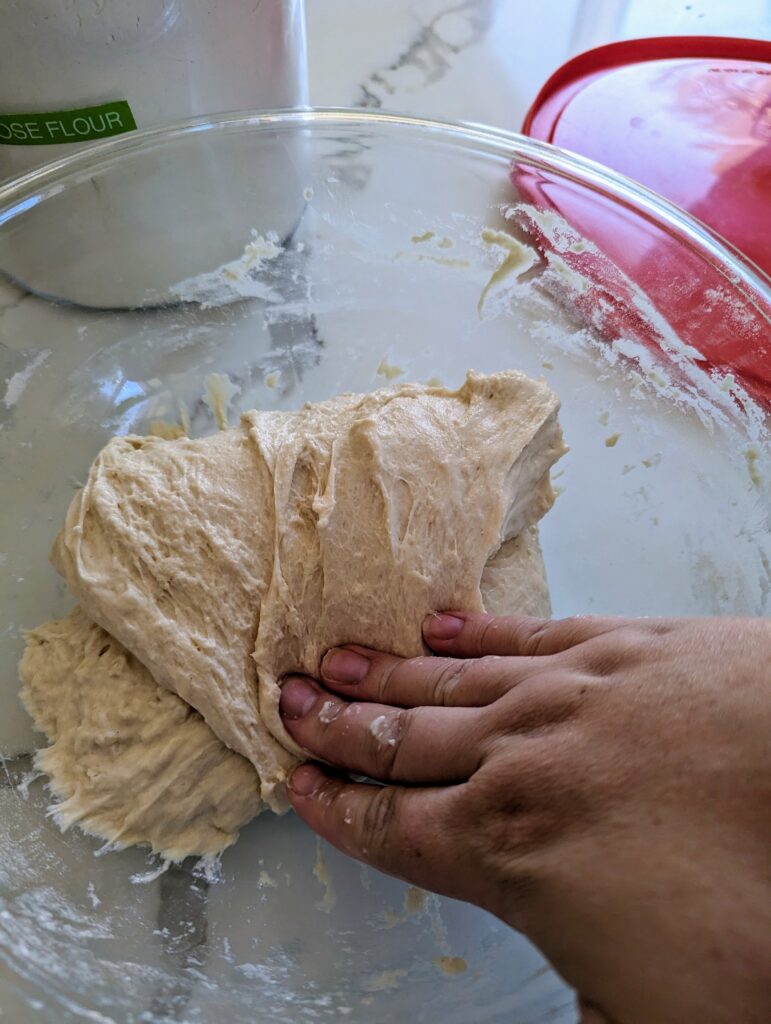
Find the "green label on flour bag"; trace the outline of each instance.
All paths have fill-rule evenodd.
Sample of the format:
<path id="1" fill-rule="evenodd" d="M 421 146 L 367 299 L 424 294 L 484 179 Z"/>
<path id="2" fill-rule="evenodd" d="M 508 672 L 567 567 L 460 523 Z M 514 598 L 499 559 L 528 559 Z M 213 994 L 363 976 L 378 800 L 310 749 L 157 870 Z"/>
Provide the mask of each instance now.
<path id="1" fill-rule="evenodd" d="M 127 101 L 121 100 L 101 105 L 72 110 L 43 113 L 15 114 L 0 114 L 0 145 L 45 145 L 93 141 L 134 130 L 138 127 Z"/>

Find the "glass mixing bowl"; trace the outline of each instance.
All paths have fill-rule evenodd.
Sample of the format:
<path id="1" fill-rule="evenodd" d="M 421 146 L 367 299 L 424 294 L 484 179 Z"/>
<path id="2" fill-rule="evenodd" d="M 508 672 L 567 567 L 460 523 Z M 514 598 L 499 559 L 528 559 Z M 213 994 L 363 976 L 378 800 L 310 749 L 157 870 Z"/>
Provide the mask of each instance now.
<path id="1" fill-rule="evenodd" d="M 98 449 L 116 432 L 211 432 L 246 408 L 279 409 L 408 379 L 459 384 L 468 368 L 489 372 L 512 366 L 546 378 L 563 400 L 562 421 L 571 452 L 556 468 L 557 502 L 541 528 L 555 614 L 765 614 L 770 590 L 768 397 L 769 282 L 727 245 L 664 200 L 598 166 L 541 143 L 495 130 L 359 112 L 319 111 L 238 116 L 121 136 L 0 188 L 0 347 L 1 583 L 0 659 L 0 1005 L 14 1022 L 309 1021 L 539 1022 L 575 1020 L 571 995 L 525 941 L 481 910 L 416 893 L 321 846 L 297 818 L 264 815 L 248 826 L 215 873 L 192 861 L 165 870 L 138 848 L 99 855 L 100 843 L 74 829 L 62 835 L 46 812 L 49 798 L 30 761 L 37 739 L 17 699 L 22 630 L 66 612 L 71 602 L 46 555 L 72 496 Z M 692 303 L 695 282 L 702 300 L 694 331 L 676 313 L 678 290 L 659 293 L 591 241 L 595 217 L 618 224 L 617 245 L 645 266 L 667 255 Z"/>

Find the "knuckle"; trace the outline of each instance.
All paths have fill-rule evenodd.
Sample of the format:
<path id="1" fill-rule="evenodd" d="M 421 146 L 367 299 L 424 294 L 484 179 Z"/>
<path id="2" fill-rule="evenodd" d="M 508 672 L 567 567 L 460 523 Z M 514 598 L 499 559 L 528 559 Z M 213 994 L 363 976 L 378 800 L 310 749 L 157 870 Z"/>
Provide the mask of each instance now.
<path id="1" fill-rule="evenodd" d="M 493 617 L 481 622 L 474 646 L 476 655 L 481 656 L 492 648 L 499 650 L 522 653 L 529 657 L 544 653 L 544 648 L 548 643 L 552 634 L 553 623 L 549 620 L 532 623 L 523 623 L 509 617 Z"/>
<path id="2" fill-rule="evenodd" d="M 366 854 L 376 854 L 384 850 L 388 844 L 388 834 L 396 814 L 397 806 L 398 790 L 392 787 L 376 787 L 375 792 L 365 808 L 362 820 L 362 837 L 363 843 L 362 852 Z"/>
<path id="3" fill-rule="evenodd" d="M 406 659 L 390 656 L 385 656 L 376 667 L 376 676 L 374 690 L 374 694 L 378 702 L 385 704 L 399 704 L 404 703 L 404 693 L 409 690 L 409 684 L 415 682 L 430 664 L 434 660 L 429 657 L 418 657 L 410 659 Z"/>
<path id="4" fill-rule="evenodd" d="M 558 672 L 537 674 L 530 677 L 531 686 L 510 690 L 500 702 L 499 725 L 505 737 L 546 733 L 576 720 L 597 697 L 599 690 L 597 680 L 591 672 L 567 678 Z"/>
<path id="5" fill-rule="evenodd" d="M 617 674 L 618 670 L 624 667 L 629 667 L 638 661 L 638 657 L 628 648 L 620 649 L 616 647 L 604 645 L 599 645 L 587 653 L 586 666 L 590 674 L 597 680 L 607 679 Z"/>
<path id="6" fill-rule="evenodd" d="M 597 681 L 623 676 L 624 672 L 638 665 L 642 661 L 650 658 L 652 652 L 656 654 L 657 639 L 648 630 L 633 628 L 622 631 L 618 630 L 603 634 L 585 643 L 577 653 L 577 665 L 586 672 L 588 677 Z"/>
<path id="7" fill-rule="evenodd" d="M 484 698 L 484 703 L 493 704 L 531 679 L 534 674 L 530 667 L 525 667 L 521 662 L 515 663 L 508 656 L 492 655 L 487 655 L 477 661 L 477 669 L 475 673 L 478 695 Z"/>
<path id="8" fill-rule="evenodd" d="M 491 645 L 492 637 L 500 631 L 500 621 L 495 617 L 490 617 L 481 624 L 481 627 L 476 634 L 473 646 L 477 654 L 482 654 Z"/>
<path id="9" fill-rule="evenodd" d="M 562 652 L 578 649 L 591 644 L 599 637 L 603 636 L 603 616 L 589 615 L 574 615 L 548 624 L 555 649 Z M 541 639 L 541 650 L 543 650 L 543 639 Z"/>
<path id="10" fill-rule="evenodd" d="M 525 649 L 527 654 L 533 656 L 537 656 L 548 653 L 547 646 L 552 634 L 553 626 L 550 620 L 537 625 L 528 634 L 525 644 Z"/>
<path id="11" fill-rule="evenodd" d="M 402 743 L 412 720 L 411 711 L 404 709 L 394 709 L 378 716 L 372 720 L 367 731 L 370 759 L 376 769 L 378 777 L 384 780 L 391 779 L 396 773 L 397 761 Z"/>
<path id="12" fill-rule="evenodd" d="M 459 660 L 448 659 L 439 669 L 431 682 L 428 695 L 430 704 L 438 706 L 448 706 L 456 703 L 455 696 L 464 679 L 474 664 L 471 660 Z"/>
<path id="13" fill-rule="evenodd" d="M 389 659 L 379 660 L 376 670 L 375 688 L 375 696 L 378 701 L 382 703 L 389 703 L 391 694 L 397 681 L 396 676 L 402 662 Z"/>

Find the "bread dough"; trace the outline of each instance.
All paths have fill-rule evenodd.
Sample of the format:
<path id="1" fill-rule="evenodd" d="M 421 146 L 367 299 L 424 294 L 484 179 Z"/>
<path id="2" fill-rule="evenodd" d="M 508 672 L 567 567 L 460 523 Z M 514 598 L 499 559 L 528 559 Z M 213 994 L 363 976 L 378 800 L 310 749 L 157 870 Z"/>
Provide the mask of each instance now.
<path id="1" fill-rule="evenodd" d="M 551 604 L 537 526 L 527 527 L 519 536 L 505 542 L 486 565 L 482 575 L 480 587 L 484 609 L 491 614 L 498 615 L 522 614 L 547 619 L 551 614 Z"/>
<path id="2" fill-rule="evenodd" d="M 26 683 L 23 694 L 28 709 L 52 745 L 38 752 L 36 765 L 49 776 L 56 801 L 52 810 L 63 830 L 75 824 L 119 847 L 143 842 L 172 862 L 190 855 L 213 856 L 237 840 L 240 828 L 267 806 L 261 801 L 259 778 L 252 763 L 223 744 L 199 714 L 176 695 L 157 685 L 146 668 L 112 637 L 76 608 L 69 616 L 29 631 L 21 671 Z M 530 527 L 519 537 L 505 543 L 485 568 L 480 582 L 484 608 L 495 614 L 519 613 L 547 617 L 551 611 L 536 527 Z"/>
<path id="3" fill-rule="evenodd" d="M 67 618 L 30 630 L 22 663 L 25 703 L 51 745 L 37 754 L 37 766 L 50 776 L 57 820 L 64 829 L 74 824 L 119 846 L 146 842 L 171 861 L 190 855 L 214 855 L 236 840 L 240 828 L 261 810 L 259 778 L 251 763 L 225 746 L 195 710 L 171 692 L 158 686 L 144 667 L 112 637 L 76 609 Z"/>
<path id="4" fill-rule="evenodd" d="M 114 438 L 96 458 L 85 487 L 74 499 L 53 556 L 83 611 L 32 632 L 22 665 L 27 705 L 53 744 L 39 759 L 51 776 L 63 822 L 77 819 L 96 833 L 127 842 L 146 841 L 171 858 L 212 850 L 219 829 L 222 848 L 261 807 L 286 810 L 285 778 L 302 754 L 278 718 L 279 681 L 288 671 L 315 674 L 328 647 L 352 641 L 411 657 L 424 651 L 420 626 L 426 613 L 447 606 L 547 614 L 548 600 L 535 524 L 554 501 L 547 473 L 564 448 L 557 420 L 558 401 L 546 385 L 515 372 L 486 376 L 471 374 L 459 391 L 408 385 L 308 406 L 295 413 L 247 412 L 238 427 L 205 439 Z M 177 761 L 193 752 L 217 774 L 217 787 L 187 786 L 184 801 Z M 130 706 L 113 751 L 114 717 Z M 246 770 L 252 780 L 246 796 L 233 797 Z M 153 730 L 162 708 L 168 744 Z M 145 775 L 152 798 L 145 799 L 136 781 Z M 54 715 L 49 707 L 61 698 L 70 710 Z M 88 753 L 91 774 L 74 762 Z"/>

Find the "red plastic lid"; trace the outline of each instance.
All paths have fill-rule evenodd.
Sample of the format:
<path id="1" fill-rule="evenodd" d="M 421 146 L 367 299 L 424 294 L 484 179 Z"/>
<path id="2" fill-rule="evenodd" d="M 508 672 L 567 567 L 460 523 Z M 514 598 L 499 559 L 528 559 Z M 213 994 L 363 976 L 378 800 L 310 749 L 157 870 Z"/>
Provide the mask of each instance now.
<path id="1" fill-rule="evenodd" d="M 686 209 L 745 254 L 767 274 L 771 274 L 771 42 L 711 37 L 666 37 L 621 42 L 591 50 L 564 64 L 544 85 L 524 121 L 523 132 L 591 158 L 648 186 Z M 642 243 L 611 217 L 599 216 L 596 209 L 582 208 L 567 191 L 542 190 L 528 198 L 558 209 L 574 227 L 591 239 L 645 290 L 675 329 L 693 337 L 695 325 L 711 367 L 740 373 L 754 395 L 771 402 L 771 341 L 768 324 L 747 334 L 739 326 L 719 323 L 704 296 L 716 286 L 710 275 L 679 267 L 676 245 Z M 519 188 L 526 185 L 513 170 Z"/>

